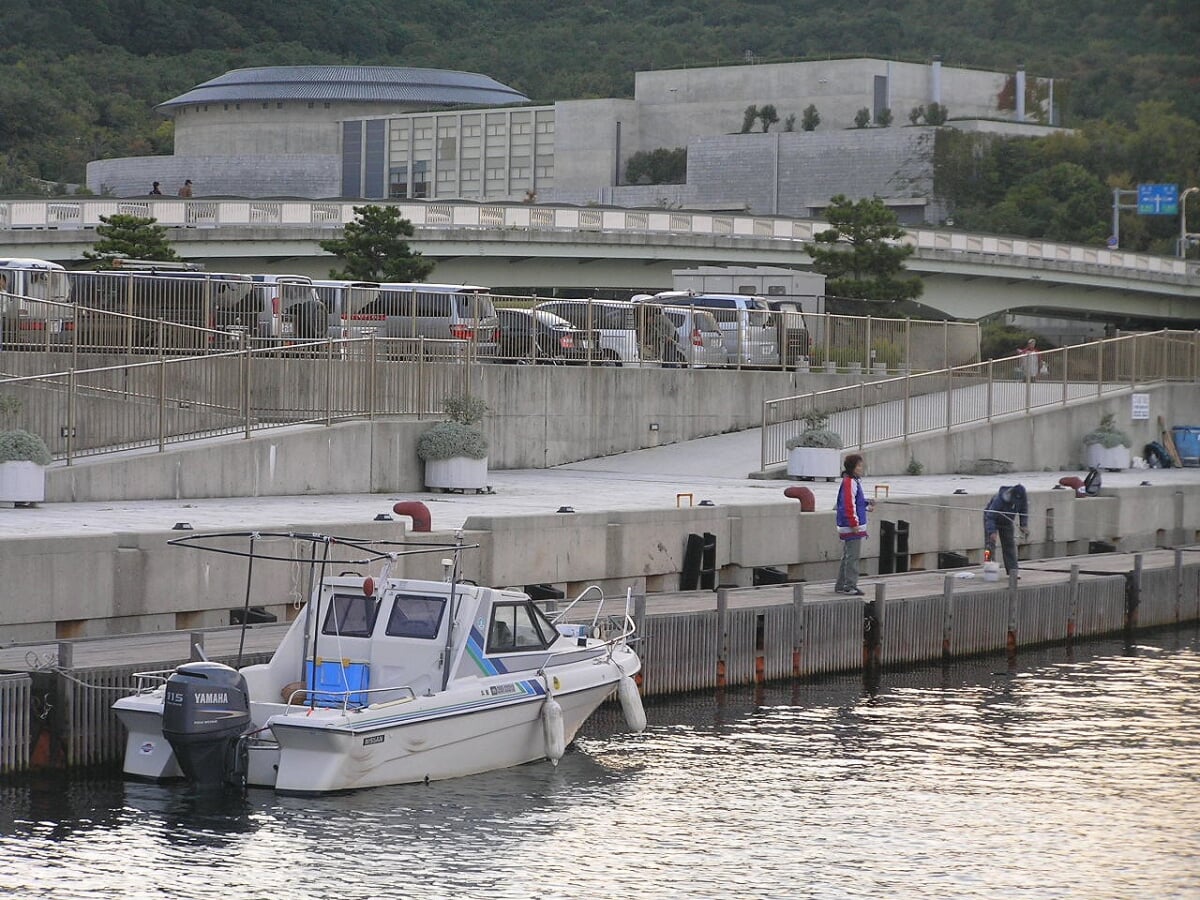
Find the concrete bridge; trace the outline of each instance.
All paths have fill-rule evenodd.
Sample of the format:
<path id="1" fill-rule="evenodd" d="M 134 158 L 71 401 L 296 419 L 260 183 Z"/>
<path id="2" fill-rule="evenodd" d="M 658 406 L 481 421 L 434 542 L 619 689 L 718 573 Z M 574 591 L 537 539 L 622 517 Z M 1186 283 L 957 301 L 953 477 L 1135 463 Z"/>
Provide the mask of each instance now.
<path id="1" fill-rule="evenodd" d="M 508 288 L 640 289 L 672 286 L 671 270 L 702 265 L 775 266 L 802 269 L 812 265 L 804 244 L 827 226 L 823 221 L 720 213 L 456 202 L 396 203 L 417 229 L 412 246 L 438 263 L 436 278 L 441 281 L 486 284 L 501 292 Z M 915 248 L 906 266 L 925 280 L 924 303 L 960 318 L 975 319 L 1004 310 L 1200 327 L 1200 265 L 1194 261 L 1037 240 L 916 227 L 904 239 Z M 354 218 L 354 201 L 261 200 L 87 199 L 0 202 L 0 255 L 37 257 L 71 264 L 93 245 L 101 215 L 128 214 L 152 217 L 167 228 L 176 252 L 215 271 L 292 272 L 324 277 L 336 261 L 318 246 Z"/>

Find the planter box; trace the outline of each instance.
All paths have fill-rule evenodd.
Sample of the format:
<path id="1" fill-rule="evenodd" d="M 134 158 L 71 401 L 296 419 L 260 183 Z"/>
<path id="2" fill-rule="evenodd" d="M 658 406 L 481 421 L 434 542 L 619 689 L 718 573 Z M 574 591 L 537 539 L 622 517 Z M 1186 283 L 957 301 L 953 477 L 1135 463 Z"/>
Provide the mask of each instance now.
<path id="1" fill-rule="evenodd" d="M 44 468 L 37 463 L 29 461 L 10 461 L 0 463 L 0 501 L 19 503 L 38 503 L 44 501 L 45 493 L 45 477 Z"/>
<path id="2" fill-rule="evenodd" d="M 1085 465 L 1089 468 L 1093 467 L 1109 471 L 1128 469 L 1131 463 L 1130 448 L 1122 446 L 1106 448 L 1099 444 L 1086 444 L 1085 449 Z"/>
<path id="3" fill-rule="evenodd" d="M 488 461 L 486 457 L 482 459 L 474 459 L 467 457 L 455 457 L 447 460 L 426 460 L 425 465 L 425 486 L 432 489 L 484 491 L 488 489 Z"/>
<path id="4" fill-rule="evenodd" d="M 824 478 L 832 481 L 840 475 L 842 450 L 826 448 L 796 447 L 788 451 L 787 474 L 792 477 L 809 478 Z"/>

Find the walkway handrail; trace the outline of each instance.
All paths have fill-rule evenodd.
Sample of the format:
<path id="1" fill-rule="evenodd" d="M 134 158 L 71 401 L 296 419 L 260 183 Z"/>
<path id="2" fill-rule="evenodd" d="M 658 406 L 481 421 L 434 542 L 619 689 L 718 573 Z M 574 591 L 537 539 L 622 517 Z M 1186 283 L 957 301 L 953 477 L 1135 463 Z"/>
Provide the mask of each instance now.
<path id="1" fill-rule="evenodd" d="M 829 417 L 829 429 L 839 434 L 847 447 L 858 448 L 909 439 L 923 433 L 980 423 L 1012 414 L 1028 414 L 1035 409 L 1058 406 L 1165 381 L 1200 381 L 1200 332 L 1163 329 L 1039 352 L 1032 356 L 1022 354 L 939 370 L 857 383 L 850 386 L 768 400 L 763 403 L 760 461 L 761 469 L 787 462 L 788 440 L 801 434 L 803 416 L 819 412 Z"/>

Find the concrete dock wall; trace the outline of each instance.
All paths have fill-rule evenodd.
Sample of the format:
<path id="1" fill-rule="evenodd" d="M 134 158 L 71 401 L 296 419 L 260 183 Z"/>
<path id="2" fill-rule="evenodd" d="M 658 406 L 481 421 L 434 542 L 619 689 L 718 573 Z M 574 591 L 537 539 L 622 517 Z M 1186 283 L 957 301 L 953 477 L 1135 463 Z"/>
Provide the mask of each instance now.
<path id="1" fill-rule="evenodd" d="M 464 539 L 480 546 L 463 554 L 462 576 L 488 585 L 552 584 L 571 596 L 596 582 L 611 596 L 631 590 L 650 595 L 679 589 L 688 535 L 713 534 L 718 584 L 750 586 L 756 568 L 779 567 L 794 581 L 833 580 L 841 555 L 832 509 L 802 514 L 799 502 L 784 501 L 764 504 L 514 516 L 472 516 L 464 524 Z M 167 544 L 180 531 L 16 539 L 0 542 L 0 570 L 5 573 L 6 608 L 0 643 L 227 625 L 231 606 L 240 606 L 245 594 L 246 560 L 192 551 Z M 1100 497 L 1076 498 L 1073 492 L 1029 484 L 1031 540 L 1019 548 L 1024 559 L 1084 554 L 1096 540 L 1126 551 L 1194 543 L 1200 532 L 1200 485 L 1113 488 Z M 879 497 L 863 553 L 865 572 L 878 572 L 881 522 L 908 522 L 908 568 L 915 570 L 936 570 L 940 552 L 956 552 L 979 564 L 983 540 L 981 495 Z M 304 592 L 300 565 L 262 561 L 255 567 L 251 605 L 264 607 L 282 621 L 291 617 Z M 405 521 L 347 523 L 339 533 L 365 538 L 403 540 Z M 398 572 L 410 577 L 441 578 L 440 556 L 429 554 L 401 559 Z M 298 522 L 262 530 L 329 531 L 329 526 Z M 452 543 L 453 534 L 408 534 L 409 540 Z"/>

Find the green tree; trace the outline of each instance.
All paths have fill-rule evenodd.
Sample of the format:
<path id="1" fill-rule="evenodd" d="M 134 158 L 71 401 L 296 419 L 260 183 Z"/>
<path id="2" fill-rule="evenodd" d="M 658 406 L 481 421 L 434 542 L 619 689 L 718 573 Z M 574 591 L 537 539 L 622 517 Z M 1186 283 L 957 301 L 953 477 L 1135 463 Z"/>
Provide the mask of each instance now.
<path id="1" fill-rule="evenodd" d="M 768 132 L 770 126 L 779 122 L 779 117 L 776 108 L 773 104 L 767 104 L 758 109 L 758 118 L 761 123 L 763 133 Z"/>
<path id="2" fill-rule="evenodd" d="M 788 115 L 784 121 L 783 127 L 785 132 L 794 132 L 796 124 L 796 116 L 794 113 Z"/>
<path id="3" fill-rule="evenodd" d="M 911 108 L 908 119 L 911 125 L 918 125 L 925 116 L 925 107 L 920 105 Z"/>
<path id="4" fill-rule="evenodd" d="M 677 184 L 686 182 L 687 160 L 687 148 L 659 148 L 652 151 L 640 151 L 629 158 L 626 164 L 626 182 L 633 184 Z"/>
<path id="5" fill-rule="evenodd" d="M 890 108 L 883 108 L 875 115 L 875 123 L 881 127 L 889 127 L 893 121 L 893 115 Z"/>
<path id="6" fill-rule="evenodd" d="M 924 109 L 924 116 L 926 124 L 933 126 L 937 126 L 944 125 L 948 118 L 949 113 L 947 107 L 943 104 L 932 102 Z"/>
<path id="7" fill-rule="evenodd" d="M 858 109 L 854 119 L 854 127 L 860 129 L 868 127 L 871 118 L 869 110 L 865 107 Z"/>
<path id="8" fill-rule="evenodd" d="M 353 207 L 357 218 L 345 226 L 343 238 L 319 241 L 321 249 L 341 258 L 346 266 L 341 270 L 331 269 L 329 278 L 338 279 L 380 282 L 422 282 L 432 271 L 436 264 L 410 248 L 404 238 L 414 236 L 414 227 L 410 221 L 401 217 L 399 209 L 393 206 L 366 205 Z"/>
<path id="9" fill-rule="evenodd" d="M 1059 241 L 1085 243 L 1102 243 L 1110 228 L 1111 194 L 1104 184 L 1079 164 L 1064 162 L 1026 177 L 1008 191 L 993 213 L 994 230 Z"/>
<path id="10" fill-rule="evenodd" d="M 130 259 L 168 261 L 181 259 L 168 244 L 166 227 L 157 224 L 156 218 L 118 214 L 111 216 L 100 216 L 100 224 L 96 230 L 99 238 L 91 251 L 84 251 L 83 257 L 104 267 L 112 267 L 115 259 Z"/>
<path id="11" fill-rule="evenodd" d="M 750 105 L 744 111 L 744 116 L 740 134 L 749 133 L 755 122 L 759 116 L 759 112 L 756 105 Z"/>
<path id="12" fill-rule="evenodd" d="M 810 132 L 815 130 L 821 121 L 819 113 L 815 105 L 811 103 L 803 110 L 801 128 L 805 131 Z"/>
<path id="13" fill-rule="evenodd" d="M 913 251 L 913 247 L 897 243 L 906 234 L 894 215 L 878 197 L 854 202 L 839 194 L 832 198 L 824 214 L 831 227 L 815 235 L 815 240 L 805 247 L 813 260 L 813 269 L 826 276 L 826 294 L 833 296 L 887 302 L 911 300 L 921 296 L 923 286 L 918 276 L 904 277 L 904 261 Z"/>

